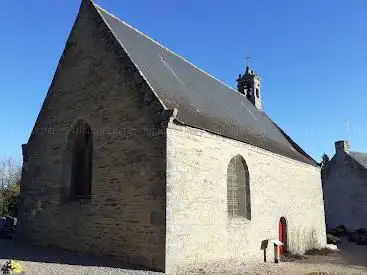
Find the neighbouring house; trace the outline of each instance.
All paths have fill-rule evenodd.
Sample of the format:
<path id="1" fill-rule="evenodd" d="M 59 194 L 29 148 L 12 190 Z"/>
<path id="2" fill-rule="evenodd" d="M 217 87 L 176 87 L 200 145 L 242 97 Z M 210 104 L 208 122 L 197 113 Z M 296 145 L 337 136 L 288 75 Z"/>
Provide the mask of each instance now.
<path id="1" fill-rule="evenodd" d="M 122 263 L 172 273 L 209 266 L 226 267 L 236 263 L 263 261 L 262 240 L 279 238 L 285 244 L 284 249 L 299 254 L 310 248 L 320 248 L 326 245 L 323 198 L 319 166 L 262 111 L 259 75 L 249 68 L 237 78 L 238 90 L 234 90 L 88 0 L 83 0 L 82 4 L 28 143 L 22 146 L 24 159 L 21 189 L 21 199 L 18 230 L 18 239 L 46 246 L 55 246 L 65 249 L 119 257 Z M 269 246 L 269 256 L 273 255 L 273 248 Z"/>
<path id="2" fill-rule="evenodd" d="M 337 141 L 335 144 L 336 153 L 326 167 L 323 177 L 323 185 L 326 219 L 326 223 L 329 228 L 334 228 L 340 225 L 345 225 L 347 229 L 354 230 L 361 228 L 367 228 L 367 153 L 356 152 L 350 151 L 350 146 L 348 141 Z"/>

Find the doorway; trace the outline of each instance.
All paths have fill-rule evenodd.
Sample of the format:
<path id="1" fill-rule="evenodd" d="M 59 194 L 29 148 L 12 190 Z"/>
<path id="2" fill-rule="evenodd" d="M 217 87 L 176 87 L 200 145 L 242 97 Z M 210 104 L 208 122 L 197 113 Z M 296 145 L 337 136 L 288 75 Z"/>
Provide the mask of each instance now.
<path id="1" fill-rule="evenodd" d="M 283 244 L 283 246 L 280 246 L 280 255 L 282 255 L 287 252 L 288 235 L 287 232 L 287 223 L 285 217 L 281 217 L 279 221 L 279 239 Z"/>

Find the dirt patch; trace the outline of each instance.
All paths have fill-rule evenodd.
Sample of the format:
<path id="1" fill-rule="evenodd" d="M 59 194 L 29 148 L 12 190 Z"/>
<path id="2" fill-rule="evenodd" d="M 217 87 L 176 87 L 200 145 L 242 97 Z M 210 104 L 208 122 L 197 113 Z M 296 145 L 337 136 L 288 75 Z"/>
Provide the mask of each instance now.
<path id="1" fill-rule="evenodd" d="M 312 249 L 305 252 L 305 255 L 313 255 L 326 256 L 334 253 L 336 252 L 330 249 L 324 248 L 322 249 Z"/>
<path id="2" fill-rule="evenodd" d="M 285 255 L 281 258 L 281 262 L 291 262 L 303 260 L 307 259 L 307 256 L 302 255 L 298 254 L 288 254 L 286 255 Z"/>

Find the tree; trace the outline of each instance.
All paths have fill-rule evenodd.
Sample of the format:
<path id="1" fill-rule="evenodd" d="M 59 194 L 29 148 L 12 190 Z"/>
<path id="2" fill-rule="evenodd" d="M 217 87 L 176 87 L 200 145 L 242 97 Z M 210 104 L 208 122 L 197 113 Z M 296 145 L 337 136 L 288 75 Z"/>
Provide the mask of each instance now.
<path id="1" fill-rule="evenodd" d="M 0 216 L 7 216 L 7 215 L 16 217 L 18 210 L 18 205 L 20 186 L 21 172 L 21 168 L 20 163 L 11 158 L 7 157 L 9 158 L 4 158 L 0 159 Z"/>
<path id="2" fill-rule="evenodd" d="M 330 160 L 327 154 L 325 152 L 322 157 L 321 166 L 321 174 L 322 184 L 324 184 L 324 181 L 327 179 L 328 167 Z"/>

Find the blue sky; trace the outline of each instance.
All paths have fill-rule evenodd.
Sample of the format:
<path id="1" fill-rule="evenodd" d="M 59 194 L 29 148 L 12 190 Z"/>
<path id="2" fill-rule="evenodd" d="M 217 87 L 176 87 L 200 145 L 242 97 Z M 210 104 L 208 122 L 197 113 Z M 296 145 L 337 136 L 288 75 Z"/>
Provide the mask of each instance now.
<path id="1" fill-rule="evenodd" d="M 264 0 L 251 1 L 245 0 L 210 1 L 206 0 L 159 0 L 155 1 L 139 0 L 95 0 L 96 3 L 234 88 L 236 77 L 245 70 L 245 56 L 252 56 L 250 63 L 261 76 L 263 104 L 265 112 L 311 155 L 318 160 L 323 152 L 334 154 L 334 141 L 348 138 L 354 151 L 367 151 L 367 108 L 367 1 L 361 0 L 346 1 L 336 0 L 280 0 L 276 1 Z M 21 144 L 27 141 L 52 78 L 59 59 L 80 5 L 80 0 L 35 0 L 31 1 L 3 1 L 0 11 L 0 89 L 1 97 L 0 118 L 0 156 L 11 156 L 21 159 Z"/>

